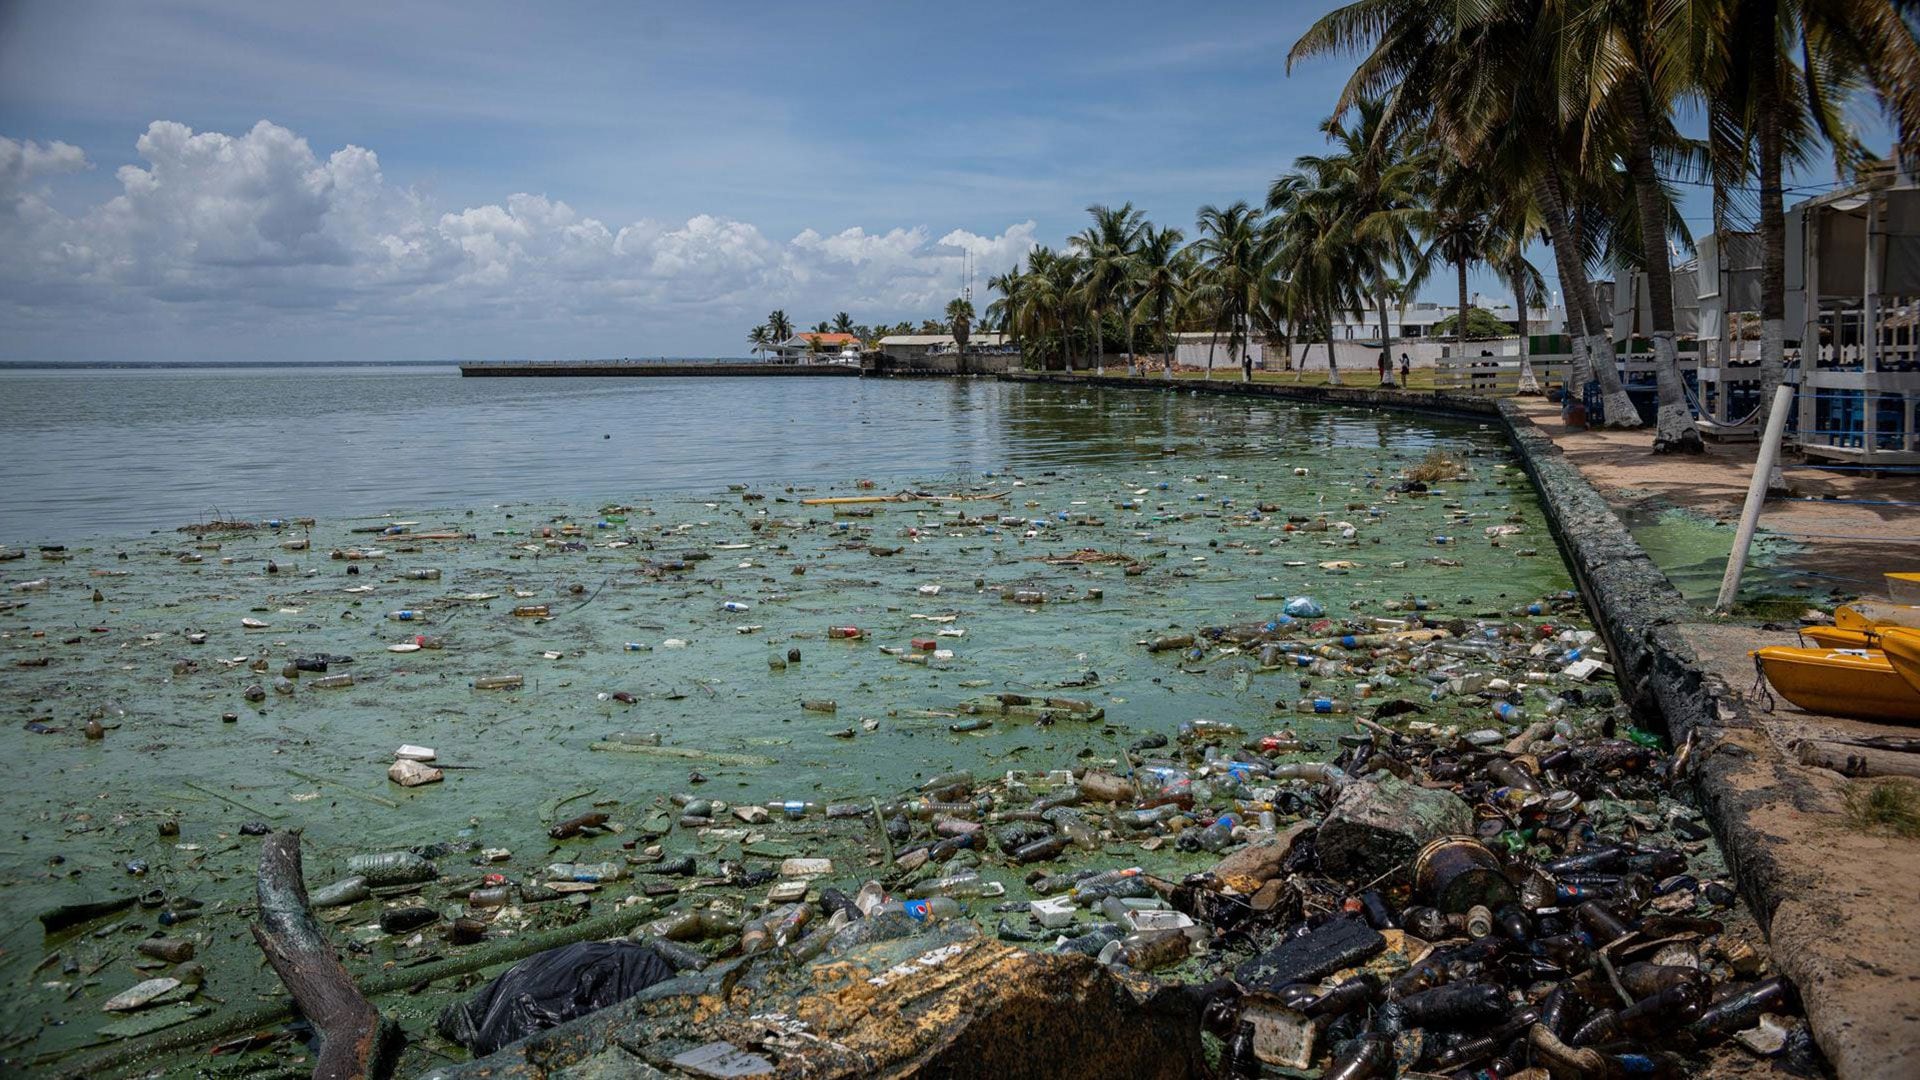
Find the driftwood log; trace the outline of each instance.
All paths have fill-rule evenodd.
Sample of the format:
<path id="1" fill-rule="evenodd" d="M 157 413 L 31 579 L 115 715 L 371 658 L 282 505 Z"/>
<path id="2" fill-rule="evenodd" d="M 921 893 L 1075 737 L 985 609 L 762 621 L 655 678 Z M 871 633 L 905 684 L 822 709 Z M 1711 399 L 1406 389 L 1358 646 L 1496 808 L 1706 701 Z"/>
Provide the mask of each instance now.
<path id="1" fill-rule="evenodd" d="M 256 885 L 260 919 L 251 925 L 252 934 L 299 1009 L 317 1032 L 318 1051 L 313 1080 L 381 1080 L 390 1068 L 392 1051 L 397 1048 L 398 1030 L 363 997 L 311 911 L 302 871 L 300 830 L 294 829 L 271 833 L 264 841 Z"/>
<path id="2" fill-rule="evenodd" d="M 615 939 L 658 915 L 657 905 L 637 902 L 566 926 L 495 940 L 445 960 L 370 976 L 359 986 L 362 994 L 371 998 L 412 989 L 433 982 L 516 961 L 546 950 L 579 941 Z M 279 1002 L 223 1012 L 137 1039 L 132 1039 L 79 1060 L 59 1065 L 56 1075 L 69 1080 L 88 1079 L 149 1065 L 164 1055 L 199 1047 L 285 1022 L 292 1014 L 285 1004 Z M 58 1057 L 34 1062 L 38 1066 L 50 1066 Z"/>
<path id="3" fill-rule="evenodd" d="M 1847 744 L 1824 742 L 1808 739 L 1797 743 L 1798 760 L 1803 765 L 1834 770 L 1848 777 L 1894 776 L 1920 778 L 1920 755 Z"/>

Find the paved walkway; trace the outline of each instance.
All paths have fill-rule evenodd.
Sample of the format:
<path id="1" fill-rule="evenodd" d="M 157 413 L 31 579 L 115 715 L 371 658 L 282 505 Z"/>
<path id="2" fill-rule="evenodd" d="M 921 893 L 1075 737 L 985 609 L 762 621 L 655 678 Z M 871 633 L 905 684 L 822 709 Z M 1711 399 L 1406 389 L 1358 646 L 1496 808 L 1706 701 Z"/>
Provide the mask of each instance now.
<path id="1" fill-rule="evenodd" d="M 1884 598 L 1881 574 L 1920 568 L 1920 474 L 1875 479 L 1864 473 L 1793 468 L 1784 470 L 1793 497 L 1768 500 L 1759 523 L 1762 530 L 1792 536 L 1802 547 L 1786 564 L 1818 574 L 1819 593 L 1831 586 L 1851 594 L 1869 593 Z M 1651 508 L 1678 506 L 1731 523 L 1738 522 L 1757 452 L 1755 443 L 1710 444 L 1706 455 L 1681 457 L 1651 455 L 1651 430 L 1575 430 L 1562 425 L 1558 407 L 1539 398 L 1515 399 L 1527 417 L 1550 436 L 1595 488 L 1629 520 Z M 1879 500 L 1914 504 L 1907 506 L 1886 506 L 1843 500 Z"/>

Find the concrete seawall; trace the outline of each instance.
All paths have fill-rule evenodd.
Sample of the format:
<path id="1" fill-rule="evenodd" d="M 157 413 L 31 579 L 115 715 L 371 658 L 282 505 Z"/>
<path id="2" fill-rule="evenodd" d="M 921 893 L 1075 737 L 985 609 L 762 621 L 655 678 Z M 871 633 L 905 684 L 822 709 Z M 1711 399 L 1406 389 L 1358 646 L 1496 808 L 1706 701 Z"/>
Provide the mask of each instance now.
<path id="1" fill-rule="evenodd" d="M 486 362 L 459 365 L 463 377 L 850 377 L 859 377 L 860 368 L 848 365 L 816 364 L 714 363 L 677 363 L 602 361 L 543 361 L 539 362 Z"/>
<path id="2" fill-rule="evenodd" d="M 1842 1079 L 1920 1075 L 1920 969 L 1908 963 L 1920 930 L 1910 882 L 1873 878 L 1874 839 L 1835 827 L 1844 784 L 1837 774 L 1801 768 L 1766 731 L 1750 707 L 1694 646 L 1710 625 L 1697 616 L 1603 498 L 1548 436 L 1509 401 L 1382 389 L 1185 380 L 1179 382 L 1021 372 L 1008 380 L 1152 391 L 1185 391 L 1329 405 L 1380 407 L 1499 422 L 1542 498 L 1552 530 L 1609 649 L 1624 698 L 1641 718 L 1663 726 L 1677 746 L 1685 746 L 1685 769 L 1725 855 L 1729 869 L 1771 944 L 1775 966 L 1798 987 L 1814 1037 Z"/>

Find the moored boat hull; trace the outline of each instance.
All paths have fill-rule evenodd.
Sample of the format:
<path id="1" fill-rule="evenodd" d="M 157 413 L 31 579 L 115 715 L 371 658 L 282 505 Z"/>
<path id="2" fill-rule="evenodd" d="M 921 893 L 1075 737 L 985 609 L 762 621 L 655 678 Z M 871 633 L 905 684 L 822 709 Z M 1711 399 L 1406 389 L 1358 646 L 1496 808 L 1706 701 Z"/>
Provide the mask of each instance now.
<path id="1" fill-rule="evenodd" d="M 1920 693 L 1920 630 L 1889 627 L 1881 637 L 1881 647 L 1895 671 L 1916 693 Z"/>
<path id="2" fill-rule="evenodd" d="M 1895 671 L 1885 653 L 1777 646 L 1760 649 L 1754 654 L 1769 683 L 1783 697 L 1808 712 L 1879 722 L 1920 723 L 1920 692 Z"/>

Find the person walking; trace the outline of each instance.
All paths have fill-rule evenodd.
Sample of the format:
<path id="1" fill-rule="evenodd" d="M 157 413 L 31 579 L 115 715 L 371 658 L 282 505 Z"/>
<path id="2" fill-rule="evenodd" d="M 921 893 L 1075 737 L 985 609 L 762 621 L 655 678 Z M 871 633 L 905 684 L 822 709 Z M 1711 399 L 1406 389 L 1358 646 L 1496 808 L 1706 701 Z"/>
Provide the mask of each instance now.
<path id="1" fill-rule="evenodd" d="M 1410 377 L 1410 361 L 1407 353 L 1403 351 L 1400 357 L 1400 371 L 1402 384 L 1405 385 Z"/>

